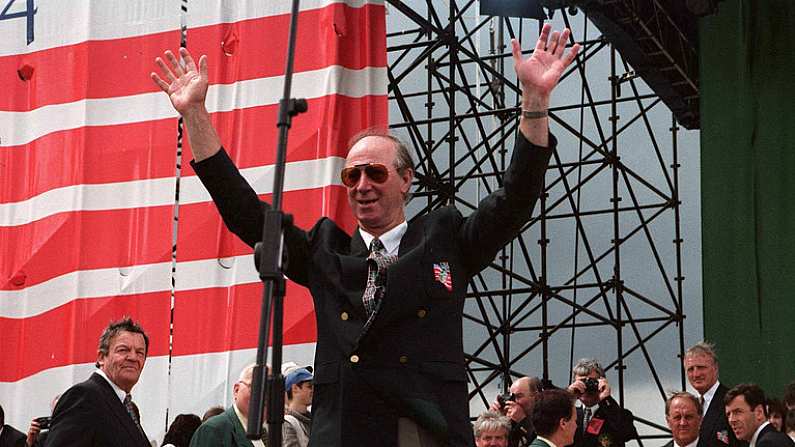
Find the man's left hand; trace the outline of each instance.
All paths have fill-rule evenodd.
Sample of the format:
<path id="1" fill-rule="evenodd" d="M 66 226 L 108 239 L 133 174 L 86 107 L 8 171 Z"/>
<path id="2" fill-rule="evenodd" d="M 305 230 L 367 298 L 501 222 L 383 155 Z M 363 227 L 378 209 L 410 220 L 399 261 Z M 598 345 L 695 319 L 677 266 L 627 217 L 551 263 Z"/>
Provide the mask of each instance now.
<path id="1" fill-rule="evenodd" d="M 603 377 L 599 379 L 598 385 L 599 395 L 599 400 L 600 402 L 607 398 L 611 396 L 611 389 L 607 379 Z"/>

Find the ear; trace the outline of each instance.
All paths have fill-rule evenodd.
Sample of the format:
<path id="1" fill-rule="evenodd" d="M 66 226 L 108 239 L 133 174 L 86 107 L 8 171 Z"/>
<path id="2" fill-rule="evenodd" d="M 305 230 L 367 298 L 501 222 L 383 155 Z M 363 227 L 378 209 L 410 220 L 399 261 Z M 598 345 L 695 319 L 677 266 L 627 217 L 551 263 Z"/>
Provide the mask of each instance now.
<path id="1" fill-rule="evenodd" d="M 102 354 L 102 352 L 98 350 L 97 353 L 96 365 L 97 365 L 99 369 L 103 369 L 102 368 L 104 365 L 105 358 L 106 356 Z"/>
<path id="2" fill-rule="evenodd" d="M 409 190 L 414 177 L 414 173 L 413 168 L 406 168 L 401 176 L 402 181 L 403 179 L 403 184 L 401 188 L 402 193 L 404 194 L 408 193 Z"/>

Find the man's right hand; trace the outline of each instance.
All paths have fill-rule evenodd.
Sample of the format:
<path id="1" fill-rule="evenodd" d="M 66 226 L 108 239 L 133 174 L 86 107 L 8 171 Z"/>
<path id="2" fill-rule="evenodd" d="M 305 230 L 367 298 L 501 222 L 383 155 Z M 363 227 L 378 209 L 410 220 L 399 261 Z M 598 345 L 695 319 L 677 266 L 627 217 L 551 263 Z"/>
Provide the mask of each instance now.
<path id="1" fill-rule="evenodd" d="M 32 447 L 36 441 L 38 437 L 39 433 L 41 429 L 39 424 L 35 419 L 31 421 L 27 434 L 26 443 L 26 447 Z"/>
<path id="2" fill-rule="evenodd" d="M 168 95 L 175 110 L 184 116 L 198 110 L 203 110 L 208 87 L 208 71 L 206 55 L 202 55 L 197 66 L 188 50 L 183 47 L 179 49 L 181 60 L 180 62 L 171 51 L 167 50 L 164 55 L 168 63 L 158 56 L 155 61 L 160 69 L 165 80 L 154 71 L 150 75 L 154 82 Z"/>
<path id="3" fill-rule="evenodd" d="M 517 422 L 524 420 L 527 416 L 524 410 L 520 405 L 513 401 L 508 401 L 505 405 L 505 409 L 504 414 L 509 417 L 512 421 Z"/>
<path id="4" fill-rule="evenodd" d="M 579 380 L 575 380 L 574 382 L 569 385 L 567 389 L 568 391 L 576 396 L 579 396 L 585 393 L 586 389 L 585 383 L 584 382 Z"/>
<path id="5" fill-rule="evenodd" d="M 194 159 L 198 162 L 214 155 L 221 147 L 220 139 L 211 121 L 210 116 L 205 106 L 205 101 L 208 89 L 208 67 L 206 54 L 200 57 L 198 67 L 188 50 L 183 47 L 180 51 L 181 62 L 171 51 L 165 51 L 164 56 L 168 63 L 158 56 L 155 61 L 165 79 L 153 71 L 150 75 L 153 81 L 168 95 L 174 109 L 183 117 L 185 125 L 188 131 L 190 146 Z"/>

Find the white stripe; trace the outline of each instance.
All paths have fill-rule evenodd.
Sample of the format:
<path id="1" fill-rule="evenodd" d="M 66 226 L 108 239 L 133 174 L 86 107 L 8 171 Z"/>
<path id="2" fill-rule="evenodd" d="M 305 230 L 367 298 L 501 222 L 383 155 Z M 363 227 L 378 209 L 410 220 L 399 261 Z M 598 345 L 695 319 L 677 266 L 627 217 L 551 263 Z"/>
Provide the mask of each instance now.
<path id="1" fill-rule="evenodd" d="M 183 291 L 210 288 L 221 288 L 230 287 L 235 285 L 255 283 L 260 281 L 257 270 L 255 268 L 252 255 L 243 255 L 219 259 L 206 259 L 193 261 L 177 262 L 175 284 L 176 291 Z"/>
<path id="2" fill-rule="evenodd" d="M 215 0 L 190 0 L 188 7 L 188 27 L 192 28 L 259 18 L 290 14 L 292 9 L 292 0 L 247 1 L 242 5 L 238 3 L 233 5 Z M 299 5 L 299 10 L 303 12 L 327 7 L 334 4 L 345 4 L 354 8 L 359 8 L 369 4 L 376 5 L 384 5 L 384 0 L 302 0 Z"/>
<path id="3" fill-rule="evenodd" d="M 6 422 L 26 433 L 31 420 L 35 417 L 50 415 L 50 402 L 57 395 L 61 394 L 74 384 L 85 381 L 95 369 L 94 363 L 86 363 L 48 369 L 15 382 L 0 382 L 0 401 L 4 404 Z M 142 426 L 149 437 L 153 438 L 158 436 L 162 439 L 169 393 L 168 368 L 169 356 L 158 356 L 147 359 L 139 381 L 131 393 L 140 410 Z M 96 338 L 92 344 L 94 347 L 101 334 L 96 334 Z M 7 403 L 17 403 L 14 405 L 5 405 Z"/>
<path id="4" fill-rule="evenodd" d="M 0 22 L 0 56 L 31 53 L 56 47 L 71 45 L 91 40 L 104 40 L 137 36 L 168 31 L 176 31 L 180 29 L 180 2 L 172 0 L 104 0 L 100 2 L 89 0 L 35 0 L 36 12 L 34 16 L 34 41 L 27 45 L 27 22 L 25 18 L 17 18 Z M 22 0 L 17 0 L 10 12 L 24 11 L 26 2 Z M 2 0 L 0 8 L 4 8 L 10 0 Z"/>
<path id="5" fill-rule="evenodd" d="M 171 290 L 171 262 L 125 267 L 118 267 L 102 269 L 75 271 L 20 290 L 0 290 L 0 317 L 21 319 L 35 316 L 56 308 L 79 298 L 86 299 L 119 296 Z"/>
<path id="6" fill-rule="evenodd" d="M 160 91 L 123 97 L 100 99 L 88 99 L 68 103 L 44 106 L 31 111 L 19 112 L 0 111 L 0 147 L 23 145 L 50 133 L 87 126 L 108 126 L 178 117 L 166 95 Z M 338 66 L 330 66 L 322 69 L 297 73 L 293 77 L 293 96 L 310 99 L 337 94 L 357 98 L 373 95 L 387 95 L 387 71 L 384 67 L 353 70 Z M 281 98 L 284 76 L 271 77 L 210 86 L 206 102 L 209 112 L 219 112 L 245 108 L 278 104 Z"/>
<path id="7" fill-rule="evenodd" d="M 55 214 L 76 211 L 91 211 L 149 207 L 170 205 L 174 203 L 176 183 L 174 177 L 104 184 L 79 185 L 59 188 L 48 191 L 23 201 L 0 204 L 0 226 L 14 226 L 27 224 Z"/>
<path id="8" fill-rule="evenodd" d="M 233 402 L 232 387 L 238 380 L 240 372 L 248 365 L 254 363 L 256 356 L 256 348 L 243 350 L 185 356 L 177 356 L 172 359 L 169 410 L 170 416 L 182 413 L 191 413 L 202 415 L 210 406 L 221 405 L 228 408 Z M 300 365 L 313 365 L 315 342 L 306 344 L 283 345 L 283 362 L 292 361 Z"/>
<path id="9" fill-rule="evenodd" d="M 91 40 L 105 40 L 125 38 L 170 31 L 180 30 L 181 2 L 173 0 L 104 0 L 100 2 L 89 0 L 36 0 L 35 5 L 37 9 L 34 19 L 34 42 L 27 44 L 27 22 L 25 17 L 2 21 L 0 28 L 0 57 L 17 54 L 25 54 L 57 47 L 72 45 Z M 188 4 L 188 23 L 190 27 L 203 26 L 234 21 L 287 14 L 291 11 L 292 0 L 273 0 L 250 2 L 219 2 L 215 0 L 191 0 Z M 370 4 L 383 5 L 383 0 L 303 0 L 300 5 L 301 12 L 321 8 L 334 4 L 345 3 L 355 8 Z M 8 13 L 24 11 L 26 1 L 18 0 Z M 10 0 L 3 0 L 0 6 L 1 11 Z"/>
<path id="10" fill-rule="evenodd" d="M 175 194 L 175 178 L 164 178 L 114 183 L 70 186 L 52 190 L 23 201 L 0 204 L 0 227 L 24 225 L 58 213 L 138 208 L 169 205 L 173 205 Z M 337 157 L 286 163 L 284 191 L 294 191 L 312 189 L 341 184 L 337 174 L 344 164 L 344 159 Z M 241 171 L 258 194 L 270 193 L 272 189 L 274 166 L 270 166 L 248 168 Z M 210 196 L 195 175 L 181 179 L 180 203 L 187 204 L 209 201 Z"/>

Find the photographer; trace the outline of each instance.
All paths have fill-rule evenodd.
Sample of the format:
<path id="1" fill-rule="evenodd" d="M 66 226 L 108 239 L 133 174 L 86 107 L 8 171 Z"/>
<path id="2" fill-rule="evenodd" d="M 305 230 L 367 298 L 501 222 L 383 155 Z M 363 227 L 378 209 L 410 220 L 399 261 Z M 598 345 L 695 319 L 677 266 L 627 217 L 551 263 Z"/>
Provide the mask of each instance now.
<path id="1" fill-rule="evenodd" d="M 522 377 L 513 382 L 510 388 L 510 393 L 506 395 L 498 395 L 497 400 L 491 404 L 490 410 L 506 415 L 511 420 L 511 429 L 509 433 L 509 447 L 524 447 L 529 445 L 536 437 L 532 422 L 532 414 L 535 398 L 541 387 L 541 383 L 539 379 L 535 377 Z"/>
<path id="2" fill-rule="evenodd" d="M 578 398 L 582 405 L 577 411 L 577 429 L 573 446 L 578 447 L 623 447 L 627 441 L 638 437 L 631 412 L 621 408 L 617 402 L 611 397 L 611 390 L 601 365 L 595 359 L 581 359 L 573 369 L 573 382 L 567 389 Z"/>

